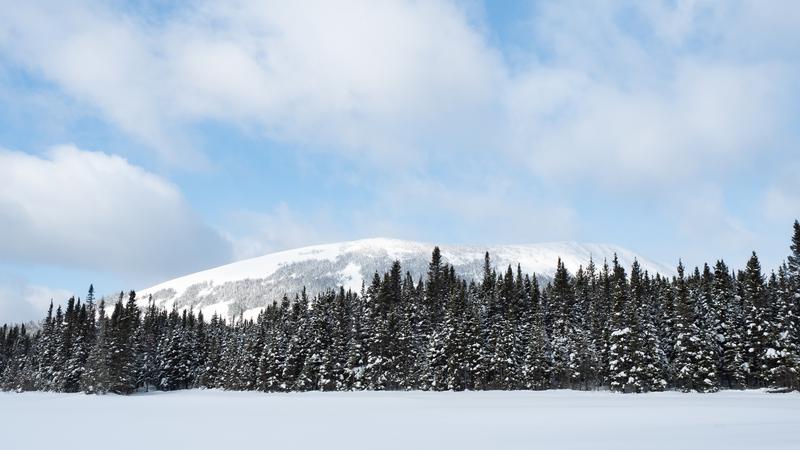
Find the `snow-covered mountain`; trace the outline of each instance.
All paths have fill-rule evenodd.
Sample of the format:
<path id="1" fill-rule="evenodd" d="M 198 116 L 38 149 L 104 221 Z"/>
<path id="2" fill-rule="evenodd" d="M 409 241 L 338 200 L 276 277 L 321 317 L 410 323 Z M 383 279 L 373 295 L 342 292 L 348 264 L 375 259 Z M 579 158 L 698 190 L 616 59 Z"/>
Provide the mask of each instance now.
<path id="1" fill-rule="evenodd" d="M 417 279 L 425 274 L 434 244 L 381 238 L 377 238 L 306 247 L 279 252 L 241 261 L 177 278 L 140 291 L 139 300 L 145 303 L 150 295 L 161 307 L 201 310 L 206 317 L 216 313 L 224 317 L 253 317 L 264 307 L 286 294 L 292 297 L 305 286 L 310 296 L 338 285 L 359 292 L 364 281 L 368 283 L 375 271 L 384 273 L 395 259 Z M 443 258 L 461 275 L 476 278 L 481 277 L 485 251 L 489 252 L 493 266 L 501 270 L 519 263 L 524 273 L 535 274 L 546 280 L 552 278 L 559 256 L 569 271 L 574 273 L 581 265 L 586 266 L 591 257 L 599 266 L 605 258 L 609 260 L 616 254 L 621 264 L 628 269 L 635 258 L 648 272 L 670 275 L 675 271 L 668 267 L 641 257 L 626 249 L 614 245 L 560 242 L 524 245 L 481 246 L 477 245 L 440 246 Z"/>

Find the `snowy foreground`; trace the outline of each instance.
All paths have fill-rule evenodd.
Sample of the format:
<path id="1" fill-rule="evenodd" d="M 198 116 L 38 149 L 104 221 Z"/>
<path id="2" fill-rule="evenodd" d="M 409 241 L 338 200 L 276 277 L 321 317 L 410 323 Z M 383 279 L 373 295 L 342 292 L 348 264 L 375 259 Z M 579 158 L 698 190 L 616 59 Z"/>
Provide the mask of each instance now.
<path id="1" fill-rule="evenodd" d="M 143 449 L 215 449 L 238 448 L 289 449 L 568 449 L 800 449 L 800 394 L 769 394 L 759 391 L 700 394 L 663 393 L 638 395 L 570 391 L 426 393 L 356 392 L 275 394 L 197 390 L 133 395 L 128 397 L 37 393 L 0 393 L 0 441 L 7 449 Z"/>

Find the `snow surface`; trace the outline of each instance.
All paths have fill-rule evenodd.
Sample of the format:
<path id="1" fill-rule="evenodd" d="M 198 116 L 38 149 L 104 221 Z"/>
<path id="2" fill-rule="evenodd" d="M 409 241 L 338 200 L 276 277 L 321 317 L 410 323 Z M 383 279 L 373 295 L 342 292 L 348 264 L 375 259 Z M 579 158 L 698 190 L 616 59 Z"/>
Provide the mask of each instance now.
<path id="1" fill-rule="evenodd" d="M 194 390 L 134 395 L 130 397 L 40 393 L 0 393 L 0 440 L 5 448 L 18 450 L 51 448 L 66 449 L 225 449 L 234 448 L 305 449 L 448 449 L 471 450 L 518 449 L 696 449 L 760 449 L 800 449 L 800 394 L 769 394 L 762 391 L 727 391 L 714 394 L 685 394 L 673 392 L 638 395 L 626 395 L 603 392 L 550 391 L 536 392 L 356 392 L 271 394 L 209 390 Z"/>
<path id="2" fill-rule="evenodd" d="M 375 270 L 382 272 L 388 269 L 393 260 L 399 260 L 417 279 L 424 274 L 435 244 L 382 238 L 376 238 L 307 247 L 274 253 L 233 263 L 170 280 L 138 292 L 143 305 L 151 294 L 160 307 L 202 310 L 206 318 L 215 313 L 229 317 L 245 314 L 255 316 L 261 309 L 286 294 L 292 297 L 305 286 L 311 296 L 322 290 L 341 286 L 359 292 L 364 279 L 370 281 Z M 524 245 L 480 246 L 476 245 L 440 246 L 443 258 L 465 277 L 480 277 L 485 252 L 489 252 L 494 266 L 501 271 L 511 264 L 515 268 L 518 263 L 526 274 L 534 273 L 546 279 L 553 275 L 559 257 L 573 274 L 581 266 L 585 267 L 591 258 L 601 267 L 604 258 L 610 260 L 616 253 L 621 264 L 628 269 L 636 258 L 644 270 L 669 276 L 675 273 L 671 268 L 649 260 L 621 247 L 605 244 L 586 244 L 570 242 L 558 242 Z"/>

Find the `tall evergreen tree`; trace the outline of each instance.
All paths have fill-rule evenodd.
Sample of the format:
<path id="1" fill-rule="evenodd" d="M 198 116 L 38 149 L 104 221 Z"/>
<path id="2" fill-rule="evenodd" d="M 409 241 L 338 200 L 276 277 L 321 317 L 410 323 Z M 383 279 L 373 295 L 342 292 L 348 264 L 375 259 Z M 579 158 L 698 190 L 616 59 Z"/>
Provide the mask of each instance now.
<path id="1" fill-rule="evenodd" d="M 640 383 L 635 372 L 638 370 L 634 356 L 636 351 L 634 331 L 632 327 L 633 323 L 630 310 L 629 290 L 623 267 L 622 269 L 615 258 L 613 262 L 614 274 L 613 281 L 614 285 L 612 297 L 611 330 L 609 337 L 608 353 L 609 363 L 608 369 L 610 388 L 615 391 L 626 392 L 636 392 Z"/>
<path id="2" fill-rule="evenodd" d="M 552 377 L 556 387 L 563 388 L 569 388 L 580 380 L 580 364 L 576 361 L 577 347 L 574 341 L 577 332 L 574 313 L 575 295 L 573 281 L 564 264 L 559 258 L 549 298 L 556 307 L 552 308 L 552 331 L 551 335 L 552 345 Z"/>
<path id="3" fill-rule="evenodd" d="M 765 356 L 769 361 L 769 379 L 772 387 L 790 390 L 800 390 L 800 349 L 797 344 L 796 338 L 798 331 L 796 327 L 797 320 L 793 303 L 794 299 L 786 267 L 782 266 L 779 271 L 778 277 L 774 278 L 771 291 L 774 292 L 775 312 L 774 322 L 771 329 L 772 345 Z"/>
<path id="4" fill-rule="evenodd" d="M 788 258 L 788 275 L 796 280 L 800 277 L 800 221 L 795 220 L 793 227 L 793 233 L 790 246 L 791 253 Z"/>
<path id="5" fill-rule="evenodd" d="M 83 392 L 89 393 L 104 394 L 112 390 L 111 363 L 111 332 L 105 312 L 105 300 L 101 299 L 98 308 L 98 333 L 93 346 L 87 358 L 86 370 L 80 382 L 80 387 Z"/>
<path id="6" fill-rule="evenodd" d="M 771 367 L 769 355 L 773 352 L 771 335 L 773 326 L 770 320 L 770 314 L 767 296 L 765 292 L 765 284 L 759 260 L 755 252 L 753 252 L 741 277 L 742 300 L 746 312 L 745 335 L 745 351 L 748 375 L 748 386 L 753 387 L 766 387 L 769 383 L 769 374 Z"/>
<path id="7" fill-rule="evenodd" d="M 712 392 L 718 390 L 718 378 L 715 361 L 709 343 L 704 340 L 703 334 L 698 326 L 696 306 L 696 298 L 691 292 L 684 274 L 684 266 L 679 262 L 678 271 L 678 276 L 675 281 L 676 323 L 676 330 L 677 334 L 675 343 L 673 367 L 676 387 L 684 391 Z"/>
<path id="8" fill-rule="evenodd" d="M 744 354 L 742 330 L 744 326 L 743 310 L 736 294 L 735 281 L 725 263 L 720 260 L 715 265 L 711 297 L 712 310 L 714 314 L 709 324 L 709 328 L 714 335 L 719 349 L 718 362 L 720 370 L 720 381 L 723 388 L 740 389 L 746 387 L 746 367 Z"/>
<path id="9" fill-rule="evenodd" d="M 525 388 L 533 390 L 542 390 L 550 388 L 551 384 L 550 382 L 552 369 L 552 352 L 547 334 L 545 329 L 544 314 L 542 310 L 538 310 L 534 313 L 527 350 L 525 357 L 523 371 L 524 376 Z"/>

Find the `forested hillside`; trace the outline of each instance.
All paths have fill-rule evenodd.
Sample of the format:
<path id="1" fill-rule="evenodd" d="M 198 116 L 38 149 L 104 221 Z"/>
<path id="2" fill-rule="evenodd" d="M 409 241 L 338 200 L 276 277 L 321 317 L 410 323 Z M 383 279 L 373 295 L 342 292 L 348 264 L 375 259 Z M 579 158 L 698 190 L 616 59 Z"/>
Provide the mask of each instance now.
<path id="1" fill-rule="evenodd" d="M 271 391 L 344 390 L 426 390 L 609 389 L 622 392 L 644 392 L 670 389 L 705 392 L 720 390 L 769 387 L 779 390 L 798 390 L 800 363 L 800 223 L 795 222 L 789 257 L 776 271 L 765 275 L 754 252 L 743 270 L 735 271 L 722 262 L 688 270 L 679 263 L 676 276 L 669 279 L 643 271 L 636 261 L 627 269 L 614 260 L 593 262 L 571 274 L 559 260 L 553 281 L 541 286 L 536 276 L 511 266 L 497 271 L 486 253 L 483 280 L 467 282 L 442 260 L 439 248 L 434 248 L 425 279 L 415 280 L 396 262 L 358 292 L 335 289 L 309 299 L 304 292 L 269 306 L 254 320 L 228 320 L 182 311 L 137 306 L 136 293 L 121 294 L 114 304 L 95 300 L 92 287 L 84 300 L 69 299 L 65 307 L 52 308 L 36 333 L 28 333 L 24 326 L 3 326 L 0 336 L 0 385 L 3 389 L 126 394 L 149 389 L 173 390 L 197 387 Z"/>

